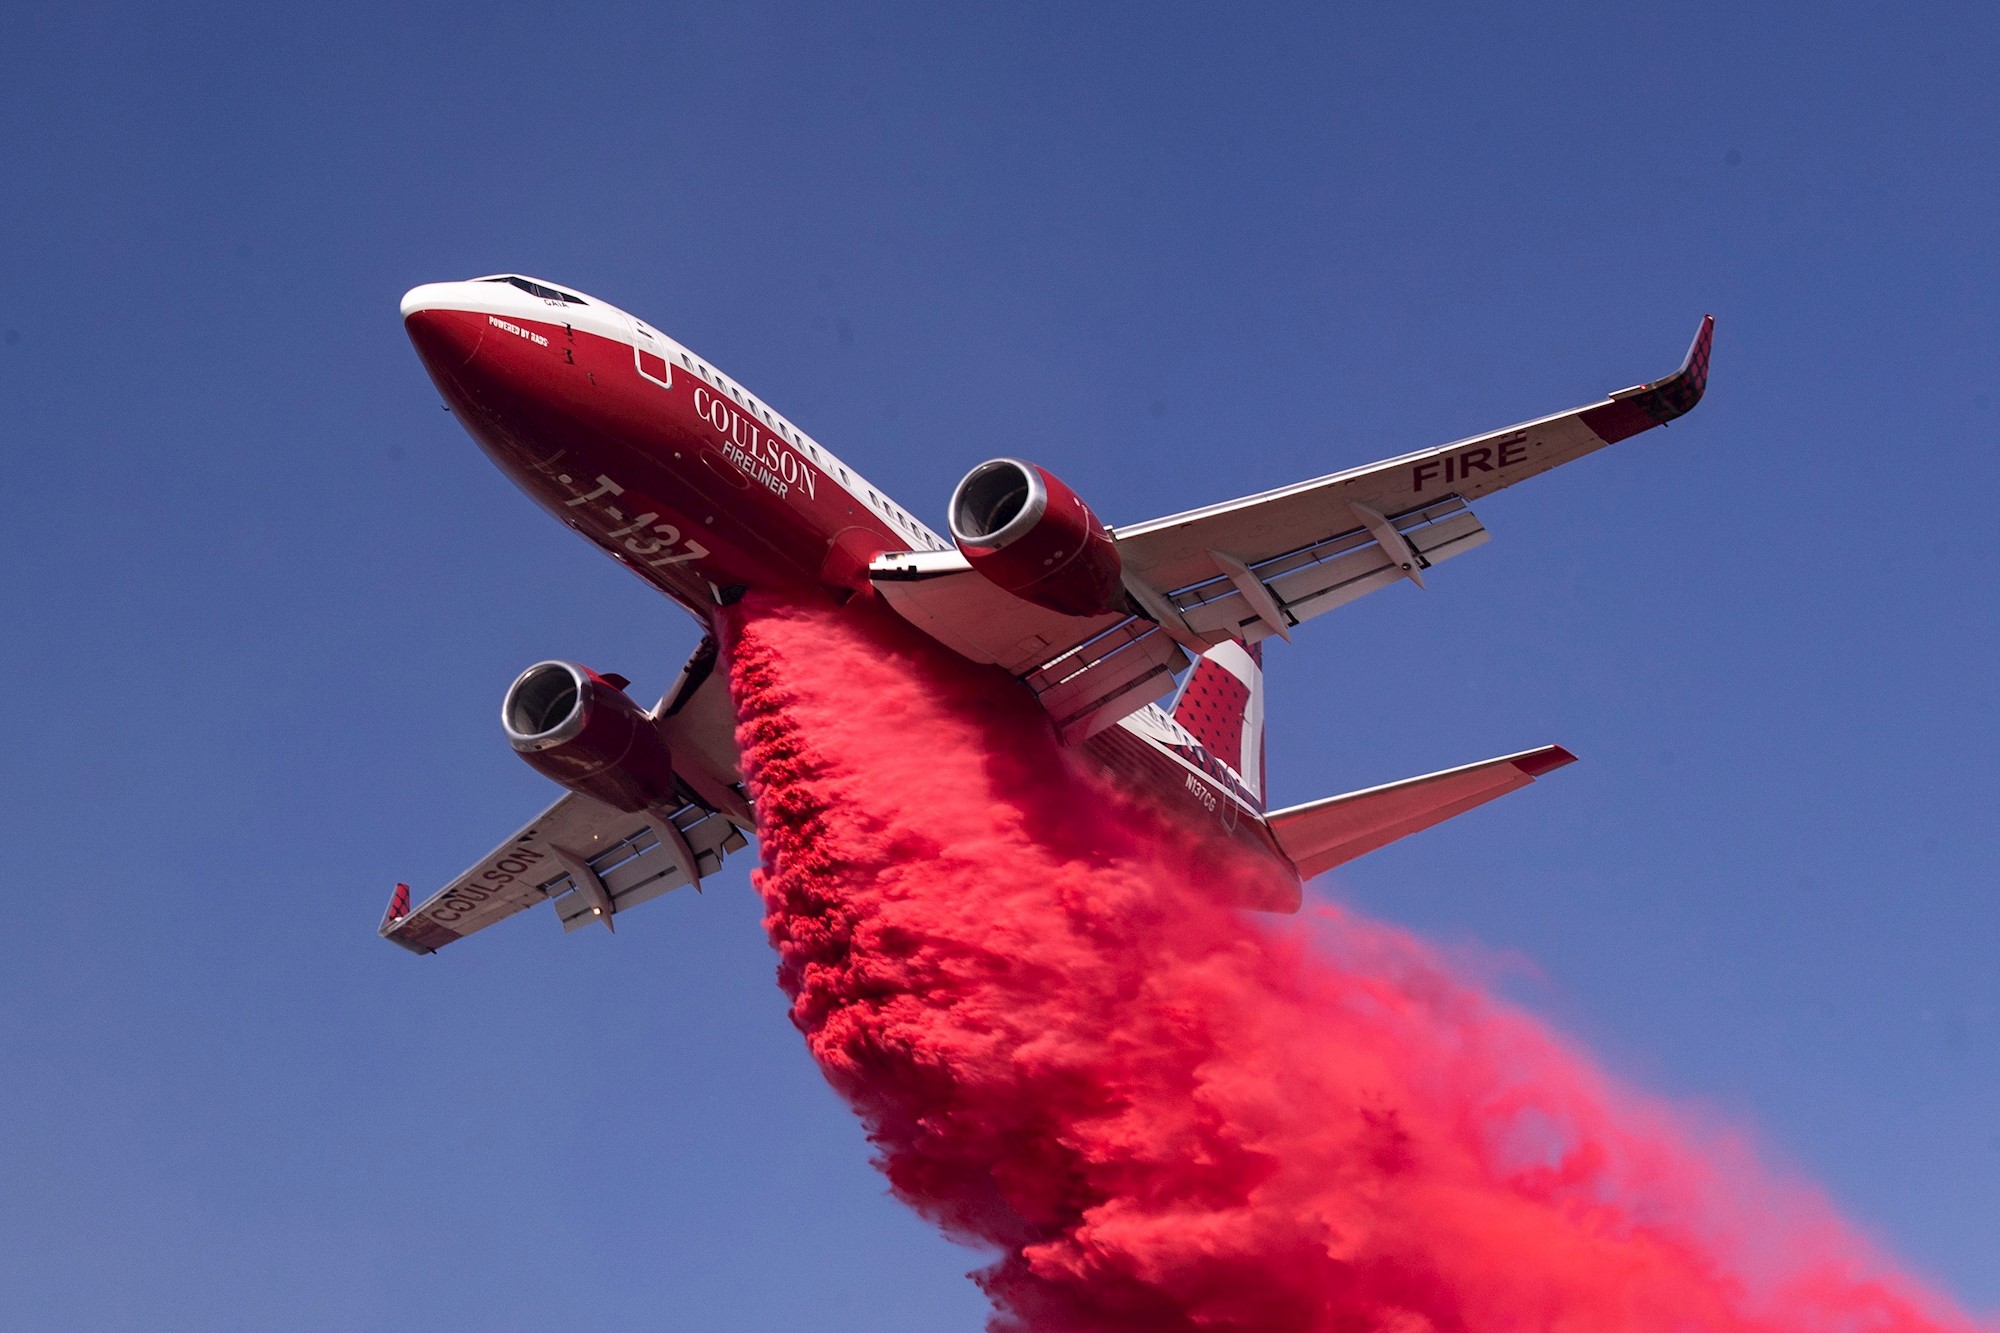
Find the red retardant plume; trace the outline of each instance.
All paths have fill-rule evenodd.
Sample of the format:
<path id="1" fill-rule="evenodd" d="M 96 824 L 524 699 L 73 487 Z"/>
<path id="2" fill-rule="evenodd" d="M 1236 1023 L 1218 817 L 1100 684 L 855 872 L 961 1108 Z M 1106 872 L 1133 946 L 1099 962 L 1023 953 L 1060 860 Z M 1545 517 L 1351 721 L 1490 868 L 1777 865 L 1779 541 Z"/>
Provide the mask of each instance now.
<path id="1" fill-rule="evenodd" d="M 1035 704 L 1002 674 L 957 660 L 867 605 L 811 610 L 751 602 L 740 608 L 730 649 L 742 744 L 758 806 L 764 868 L 756 875 L 792 1016 L 825 1075 L 861 1116 L 896 1195 L 957 1239 L 998 1253 L 976 1277 L 994 1302 L 993 1331 L 1057 1333 L 1523 1330 L 1883 1333 L 1975 1327 L 1968 1318 L 1887 1266 L 1808 1188 L 1774 1182 L 1737 1142 L 1699 1139 L 1668 1111 L 1615 1087 L 1564 1041 L 1452 973 L 1433 951 L 1404 933 L 1330 908 L 1301 920 L 1255 918 L 1221 906 L 1190 874 L 1173 826 L 1113 790 L 1057 744 Z"/>

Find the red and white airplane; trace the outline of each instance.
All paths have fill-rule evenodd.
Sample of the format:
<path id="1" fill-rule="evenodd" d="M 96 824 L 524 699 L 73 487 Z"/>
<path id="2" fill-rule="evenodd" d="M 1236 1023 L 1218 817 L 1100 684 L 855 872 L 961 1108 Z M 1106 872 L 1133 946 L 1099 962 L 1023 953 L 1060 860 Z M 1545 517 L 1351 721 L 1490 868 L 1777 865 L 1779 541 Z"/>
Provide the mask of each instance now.
<path id="1" fill-rule="evenodd" d="M 1232 854 L 1236 892 L 1250 907 L 1295 910 L 1302 880 L 1522 786 L 1574 757 L 1553 745 L 1277 811 L 1265 809 L 1261 642 L 1378 588 L 1409 579 L 1488 540 L 1467 502 L 1685 414 L 1705 391 L 1713 321 L 1706 317 L 1679 371 L 1575 410 L 1226 503 L 1112 529 L 1052 473 L 1027 461 L 997 458 L 971 469 L 949 500 L 947 541 L 777 411 L 683 345 L 609 303 L 534 278 L 503 275 L 415 287 L 400 305 L 409 336 L 452 412 L 497 465 L 544 508 L 700 619 L 712 632 L 653 709 L 631 698 L 624 678 L 558 660 L 531 665 L 505 693 L 501 720 L 511 747 L 567 794 L 419 906 L 399 884 L 380 934 L 425 954 L 546 899 L 571 930 L 710 875 L 756 831 L 735 751 L 733 706 L 715 664 L 714 617 L 751 589 L 783 589 L 835 599 L 874 597 L 955 653 L 1003 668 L 1039 701 L 1059 738 Z"/>

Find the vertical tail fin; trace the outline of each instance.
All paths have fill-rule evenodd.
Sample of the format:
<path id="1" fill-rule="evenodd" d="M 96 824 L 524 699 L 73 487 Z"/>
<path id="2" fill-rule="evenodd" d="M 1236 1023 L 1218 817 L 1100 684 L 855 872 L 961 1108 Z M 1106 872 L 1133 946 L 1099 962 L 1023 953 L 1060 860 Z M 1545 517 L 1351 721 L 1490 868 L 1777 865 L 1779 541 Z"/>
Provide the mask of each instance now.
<path id="1" fill-rule="evenodd" d="M 1248 645 L 1231 639 L 1211 649 L 1199 659 L 1184 684 L 1173 708 L 1173 718 L 1214 756 L 1234 769 L 1262 805 L 1265 799 L 1264 760 L 1264 687 L 1260 645 Z"/>

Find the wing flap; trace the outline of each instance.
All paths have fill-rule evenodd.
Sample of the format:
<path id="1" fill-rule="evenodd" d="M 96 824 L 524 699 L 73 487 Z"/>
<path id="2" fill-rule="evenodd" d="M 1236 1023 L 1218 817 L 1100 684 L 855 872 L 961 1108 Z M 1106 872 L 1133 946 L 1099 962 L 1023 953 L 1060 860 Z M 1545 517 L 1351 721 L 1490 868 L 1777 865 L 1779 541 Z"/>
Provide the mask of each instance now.
<path id="1" fill-rule="evenodd" d="M 1263 586 L 1289 625 L 1299 624 L 1409 575 L 1399 560 L 1364 526 L 1357 525 L 1323 540 L 1247 567 L 1248 576 Z M 1196 635 L 1214 641 L 1230 636 L 1252 643 L 1278 631 L 1263 610 L 1246 597 L 1240 580 L 1224 575 L 1173 594 L 1171 600 Z M 1416 509 L 1388 520 L 1425 569 L 1484 544 L 1491 536 L 1464 502 L 1454 499 Z"/>
<path id="2" fill-rule="evenodd" d="M 1267 816 L 1273 836 L 1304 880 L 1530 784 L 1537 777 L 1573 762 L 1575 757 L 1562 747 L 1552 745 L 1285 809 Z"/>
<path id="3" fill-rule="evenodd" d="M 1190 663 L 1186 653 L 1154 623 L 1130 617 L 1106 633 L 1023 677 L 1053 720 L 1064 743 L 1076 743 L 1166 694 L 1174 685 L 1173 675 Z"/>
<path id="4" fill-rule="evenodd" d="M 603 904 L 590 890 L 589 879 L 594 876 L 604 888 L 613 916 L 690 882 L 673 849 L 649 821 L 587 859 L 579 870 L 570 870 L 546 889 L 567 932 L 598 920 Z M 688 805 L 672 819 L 693 853 L 702 878 L 718 871 L 727 853 L 748 845 L 744 834 L 726 817 Z"/>

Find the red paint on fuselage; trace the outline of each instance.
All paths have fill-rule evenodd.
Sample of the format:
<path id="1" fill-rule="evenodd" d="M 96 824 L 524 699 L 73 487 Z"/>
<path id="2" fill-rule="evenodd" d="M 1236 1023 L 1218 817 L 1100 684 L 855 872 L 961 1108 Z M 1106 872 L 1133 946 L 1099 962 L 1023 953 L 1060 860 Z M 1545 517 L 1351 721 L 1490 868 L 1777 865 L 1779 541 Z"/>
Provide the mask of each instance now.
<path id="1" fill-rule="evenodd" d="M 632 345 L 566 325 L 451 310 L 423 310 L 408 316 L 408 332 L 447 403 L 491 459 L 538 503 L 707 623 L 719 596 L 747 587 L 844 593 L 866 588 L 865 567 L 871 556 L 909 542 L 734 394 L 665 359 L 667 385 L 642 375 Z"/>

